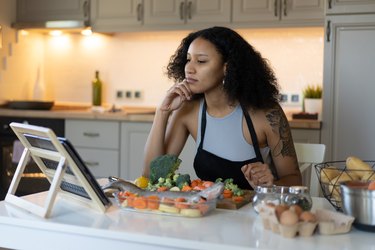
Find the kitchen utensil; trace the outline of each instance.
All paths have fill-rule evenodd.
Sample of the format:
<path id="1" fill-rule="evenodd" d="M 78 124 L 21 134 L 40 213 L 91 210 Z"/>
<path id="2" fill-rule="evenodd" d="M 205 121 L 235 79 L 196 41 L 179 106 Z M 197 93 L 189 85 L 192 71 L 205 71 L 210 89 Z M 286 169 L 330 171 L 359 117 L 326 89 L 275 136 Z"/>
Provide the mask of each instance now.
<path id="1" fill-rule="evenodd" d="M 371 231 L 375 232 L 375 190 L 367 190 L 368 182 L 354 181 L 349 181 L 341 183 L 340 187 L 341 191 L 342 203 L 343 212 L 348 215 L 355 217 L 354 226 L 360 230 Z"/>
<path id="2" fill-rule="evenodd" d="M 12 109 L 35 110 L 49 110 L 53 107 L 54 103 L 54 101 L 25 101 L 21 100 L 19 101 L 8 101 L 7 106 Z"/>

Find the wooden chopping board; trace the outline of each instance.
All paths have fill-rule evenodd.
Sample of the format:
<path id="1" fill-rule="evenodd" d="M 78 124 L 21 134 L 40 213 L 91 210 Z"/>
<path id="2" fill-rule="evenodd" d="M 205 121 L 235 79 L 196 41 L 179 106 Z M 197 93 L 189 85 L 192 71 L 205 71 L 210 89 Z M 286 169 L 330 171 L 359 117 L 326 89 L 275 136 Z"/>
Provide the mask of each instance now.
<path id="1" fill-rule="evenodd" d="M 235 202 L 230 198 L 226 198 L 220 199 L 217 201 L 217 205 L 216 208 L 225 209 L 234 210 L 238 209 L 247 204 L 251 202 L 255 193 L 255 191 L 251 190 L 244 190 L 245 194 L 244 195 L 244 200 L 241 202 Z"/>

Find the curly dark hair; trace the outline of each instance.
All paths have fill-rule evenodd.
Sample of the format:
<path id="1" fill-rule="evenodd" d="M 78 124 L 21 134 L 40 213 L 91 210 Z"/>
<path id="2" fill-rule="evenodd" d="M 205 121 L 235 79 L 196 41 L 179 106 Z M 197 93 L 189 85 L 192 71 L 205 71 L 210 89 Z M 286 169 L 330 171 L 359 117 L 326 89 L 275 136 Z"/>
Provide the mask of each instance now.
<path id="1" fill-rule="evenodd" d="M 185 79 L 185 66 L 187 62 L 187 52 L 190 45 L 196 38 L 202 38 L 210 42 L 214 45 L 224 61 L 227 65 L 226 69 L 224 89 L 230 101 L 233 102 L 238 101 L 246 107 L 265 108 L 271 108 L 279 103 L 280 96 L 278 83 L 273 71 L 266 60 L 246 40 L 233 30 L 225 27 L 212 27 L 191 33 L 183 39 L 175 54 L 171 56 L 167 69 L 167 77 L 177 82 Z"/>

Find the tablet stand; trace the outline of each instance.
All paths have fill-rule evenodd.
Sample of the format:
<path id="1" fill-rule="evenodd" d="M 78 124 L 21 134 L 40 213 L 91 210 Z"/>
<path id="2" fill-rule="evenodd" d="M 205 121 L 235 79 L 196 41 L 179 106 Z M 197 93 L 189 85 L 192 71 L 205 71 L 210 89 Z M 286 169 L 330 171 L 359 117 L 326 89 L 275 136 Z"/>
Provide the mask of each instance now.
<path id="1" fill-rule="evenodd" d="M 65 193 L 64 197 L 70 197 L 101 212 L 105 212 L 106 207 L 101 201 L 74 161 L 57 138 L 55 134 L 51 129 L 42 127 L 17 123 L 11 123 L 11 127 L 25 148 L 19 162 L 6 196 L 5 201 L 13 204 L 27 210 L 32 213 L 45 218 L 50 217 L 53 205 L 58 193 Z M 36 202 L 32 202 L 27 196 L 19 197 L 15 195 L 18 186 L 28 161 L 32 158 L 47 178 L 51 185 L 49 189 L 45 200 L 42 206 Z M 69 182 L 73 182 L 78 185 L 83 187 L 87 193 L 90 199 L 85 198 L 70 192 L 61 189 L 60 186 L 64 178 Z M 31 144 L 25 135 L 46 138 L 50 141 L 56 150 L 51 150 L 36 146 Z M 47 159 L 58 163 L 56 169 L 51 171 L 45 164 L 42 159 Z M 75 176 L 67 176 L 66 171 L 68 167 Z"/>

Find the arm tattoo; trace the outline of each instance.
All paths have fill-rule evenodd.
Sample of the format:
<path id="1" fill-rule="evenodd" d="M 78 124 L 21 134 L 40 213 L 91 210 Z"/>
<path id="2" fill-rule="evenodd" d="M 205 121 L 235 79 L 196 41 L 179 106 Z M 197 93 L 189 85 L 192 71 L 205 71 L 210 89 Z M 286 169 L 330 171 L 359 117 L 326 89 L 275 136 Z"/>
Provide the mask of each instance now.
<path id="1" fill-rule="evenodd" d="M 278 107 L 269 111 L 266 115 L 267 120 L 268 120 L 272 128 L 272 131 L 279 135 L 279 141 L 275 147 L 273 151 L 273 155 L 275 156 L 279 156 L 280 154 L 284 157 L 286 156 L 290 156 L 294 157 L 296 155 L 290 129 L 289 130 L 289 125 L 287 120 L 280 107 Z"/>

